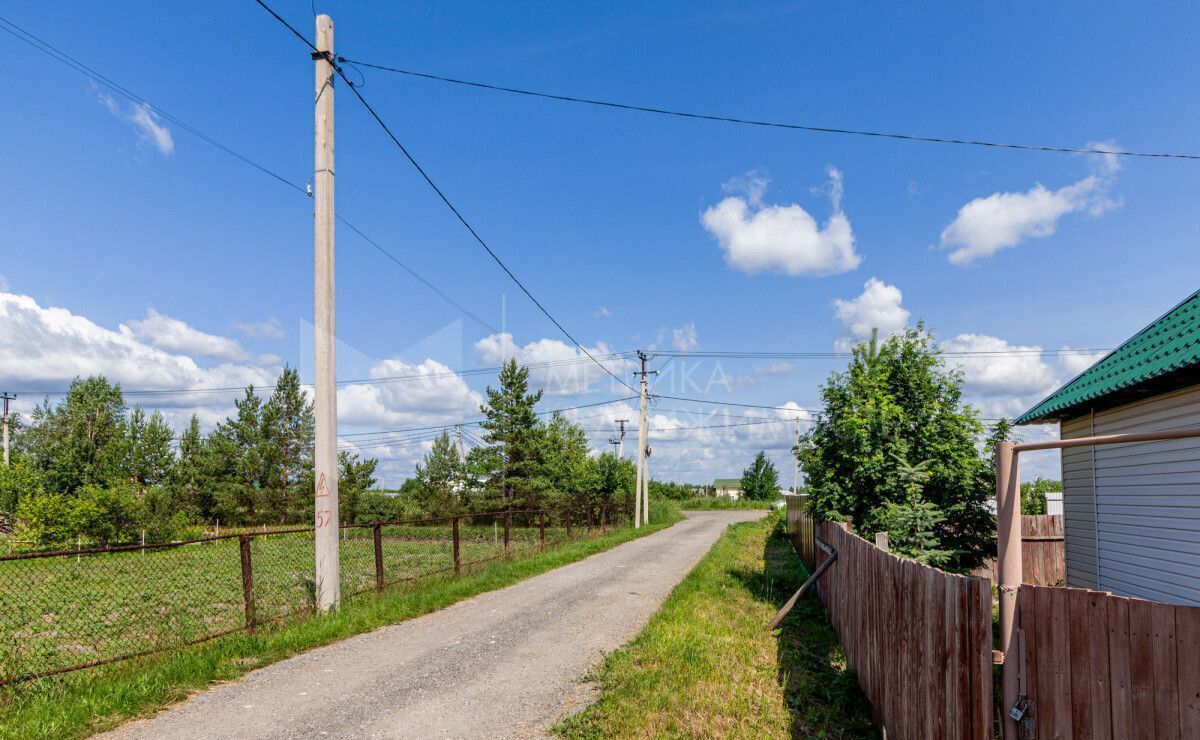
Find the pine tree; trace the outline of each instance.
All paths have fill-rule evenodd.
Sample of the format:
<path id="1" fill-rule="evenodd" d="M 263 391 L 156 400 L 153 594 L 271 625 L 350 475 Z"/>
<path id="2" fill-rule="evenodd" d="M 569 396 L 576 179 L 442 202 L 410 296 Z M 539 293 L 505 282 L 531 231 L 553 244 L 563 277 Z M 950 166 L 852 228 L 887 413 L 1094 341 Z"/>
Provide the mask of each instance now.
<path id="1" fill-rule="evenodd" d="M 179 501 L 206 519 L 211 516 L 213 504 L 211 491 L 204 484 L 205 479 L 204 462 L 204 441 L 202 437 L 200 423 L 197 415 L 193 414 L 186 430 L 180 437 L 177 459 L 172 470 L 171 483 Z"/>
<path id="2" fill-rule="evenodd" d="M 461 510 L 461 499 L 464 475 L 464 461 L 460 460 L 457 448 L 451 440 L 448 432 L 444 431 L 433 442 L 430 450 L 416 467 L 416 477 L 421 483 L 417 497 L 418 503 L 427 514 L 437 516 L 455 512 Z"/>
<path id="3" fill-rule="evenodd" d="M 245 518 L 249 522 L 256 522 L 258 493 L 262 485 L 262 455 L 263 451 L 262 400 L 255 394 L 253 386 L 249 386 L 241 399 L 235 401 L 236 416 L 219 423 L 205 446 L 206 465 L 217 480 L 218 507 L 226 520 Z"/>
<path id="4" fill-rule="evenodd" d="M 275 389 L 262 410 L 262 426 L 260 458 L 262 466 L 262 485 L 270 497 L 274 515 L 282 522 L 303 506 L 309 492 L 304 486 L 307 471 L 311 468 L 315 434 L 314 408 L 301 387 L 298 372 L 292 368 L 285 368 L 275 385 Z"/>
<path id="5" fill-rule="evenodd" d="M 144 491 L 146 487 L 164 484 L 169 477 L 174 460 L 170 445 L 175 435 L 160 412 L 156 411 L 147 418 L 143 409 L 136 407 L 129 414 L 125 443 L 125 466 L 127 478 L 138 488 Z"/>
<path id="6" fill-rule="evenodd" d="M 491 490 L 498 491 L 505 506 L 522 505 L 530 494 L 531 479 L 537 472 L 537 435 L 538 417 L 533 409 L 542 396 L 542 391 L 528 393 L 528 369 L 520 367 L 514 358 L 503 365 L 499 374 L 499 389 L 495 390 L 490 386 L 486 389 L 487 403 L 479 408 L 486 418 L 481 425 L 484 431 L 484 440 L 496 454 L 485 459 L 486 463 L 495 467 L 486 471 L 487 483 Z"/>
<path id="7" fill-rule="evenodd" d="M 760 451 L 755 457 L 750 467 L 744 470 L 741 482 L 741 493 L 744 498 L 750 500 L 775 500 L 779 495 L 777 470 L 773 464 L 766 456 L 765 451 Z"/>

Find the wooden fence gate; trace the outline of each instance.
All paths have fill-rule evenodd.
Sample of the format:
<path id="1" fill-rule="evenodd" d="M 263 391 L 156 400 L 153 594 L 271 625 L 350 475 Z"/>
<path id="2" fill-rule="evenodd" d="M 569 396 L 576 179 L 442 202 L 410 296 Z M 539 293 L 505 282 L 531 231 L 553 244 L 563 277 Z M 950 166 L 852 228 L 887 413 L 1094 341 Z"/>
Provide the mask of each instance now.
<path id="1" fill-rule="evenodd" d="M 1178 606 L 1084 589 L 1022 585 L 1018 591 L 1016 628 L 1017 651 L 1020 658 L 1019 695 L 1029 702 L 1023 728 L 1025 738 L 1138 738 L 1170 740 L 1200 738 L 1200 607 Z"/>

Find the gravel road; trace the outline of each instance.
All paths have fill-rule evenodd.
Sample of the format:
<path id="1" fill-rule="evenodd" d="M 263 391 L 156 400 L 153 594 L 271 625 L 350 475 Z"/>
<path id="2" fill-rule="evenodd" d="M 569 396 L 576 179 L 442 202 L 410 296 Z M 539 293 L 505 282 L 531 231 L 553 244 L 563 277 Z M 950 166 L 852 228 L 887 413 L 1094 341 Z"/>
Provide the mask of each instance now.
<path id="1" fill-rule="evenodd" d="M 580 680 L 607 653 L 626 643 L 641 630 L 672 589 L 707 552 L 728 524 L 760 518 L 762 511 L 694 512 L 675 526 L 497 591 L 485 593 L 442 610 L 320 648 L 250 673 L 241 680 L 212 688 L 147 720 L 130 723 L 102 737 L 115 738 L 540 738 L 560 717 L 583 708 L 590 700 L 590 688 Z"/>

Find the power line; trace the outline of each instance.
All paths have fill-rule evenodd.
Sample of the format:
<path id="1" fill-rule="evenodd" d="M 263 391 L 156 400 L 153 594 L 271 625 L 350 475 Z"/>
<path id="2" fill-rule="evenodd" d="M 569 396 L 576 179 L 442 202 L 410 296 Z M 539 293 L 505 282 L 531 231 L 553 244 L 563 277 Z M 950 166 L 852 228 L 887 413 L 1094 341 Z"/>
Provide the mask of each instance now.
<path id="1" fill-rule="evenodd" d="M 802 407 L 775 406 L 722 401 L 657 394 L 657 398 L 699 403 L 739 407 L 787 411 L 795 412 L 798 411 L 805 411 L 812 412 L 815 410 Z"/>
<path id="2" fill-rule="evenodd" d="M 378 113 L 364 97 L 358 87 L 345 74 L 338 64 L 332 64 L 335 71 L 347 85 L 358 100 L 437 196 L 467 230 L 474 239 L 512 281 L 557 328 L 565 336 L 607 374 L 631 391 L 635 389 L 597 360 L 533 294 L 488 244 L 413 156 Z M 254 1 L 314 52 L 318 53 L 315 46 L 302 34 L 261 0 Z"/>
<path id="3" fill-rule="evenodd" d="M 1095 154 L 1131 157 L 1200 160 L 1200 155 L 1168 152 L 1149 152 L 1098 148 L 1094 149 L 1070 147 L 1018 144 L 985 140 L 904 134 L 895 132 L 831 127 L 726 116 L 677 110 L 656 106 L 648 106 L 567 95 L 563 95 L 467 80 L 338 57 L 338 61 L 402 75 L 463 86 L 559 101 L 674 117 L 761 127 L 795 130 L 818 133 L 889 139 L 913 142 L 958 145 L 1052 153 Z"/>
<path id="4" fill-rule="evenodd" d="M 146 108 L 200 139 L 290 188 L 308 197 L 307 189 L 194 127 L 155 104 L 73 57 L 4 17 L 0 16 L 0 29 L 74 70 L 133 102 Z M 492 333 L 501 334 L 497 330 L 418 273 L 344 217 L 338 214 L 337 219 L 365 240 L 386 257 L 423 284 L 446 302 Z"/>

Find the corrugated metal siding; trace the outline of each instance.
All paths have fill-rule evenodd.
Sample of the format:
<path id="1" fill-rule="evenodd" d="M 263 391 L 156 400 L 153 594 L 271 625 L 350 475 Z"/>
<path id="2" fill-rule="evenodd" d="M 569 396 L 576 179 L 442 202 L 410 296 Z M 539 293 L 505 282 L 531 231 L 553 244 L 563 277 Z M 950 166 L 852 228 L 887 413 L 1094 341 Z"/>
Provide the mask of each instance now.
<path id="1" fill-rule="evenodd" d="M 1066 585 L 1083 588 L 1097 588 L 1095 525 L 1094 514 L 1092 452 L 1090 448 L 1069 448 L 1063 450 L 1061 457 L 1063 488 L 1063 521 L 1065 540 Z M 1091 435 L 1090 415 L 1062 421 L 1060 433 L 1064 439 Z"/>
<path id="2" fill-rule="evenodd" d="M 1080 551 L 1099 540 L 1099 576 L 1095 587 L 1119 594 L 1183 604 L 1200 605 L 1200 440 L 1188 439 L 1079 449 L 1069 465 L 1064 451 L 1064 488 L 1070 474 L 1072 485 L 1081 492 L 1086 489 L 1085 477 L 1095 475 L 1095 505 L 1098 521 L 1090 535 L 1084 531 L 1093 520 L 1081 502 L 1077 517 L 1068 512 L 1066 523 L 1068 584 L 1081 586 L 1090 577 L 1096 579 L 1095 552 L 1090 560 Z M 1169 430 L 1200 426 L 1200 385 L 1094 414 L 1095 435 Z M 1087 436 L 1088 416 L 1063 424 L 1063 437 Z M 1072 580 L 1072 550 L 1077 553 L 1077 583 Z M 1072 518 L 1081 545 L 1072 548 Z M 1089 469 L 1094 455 L 1094 472 Z"/>

